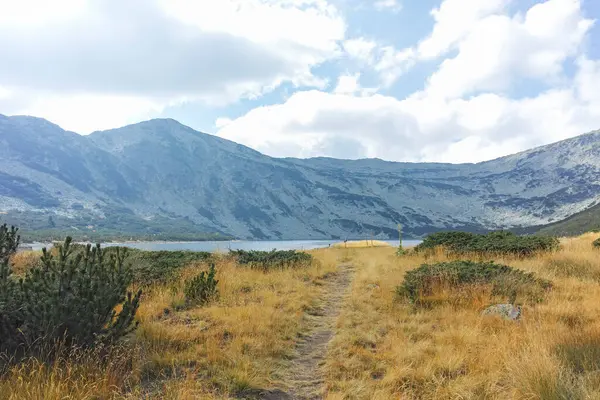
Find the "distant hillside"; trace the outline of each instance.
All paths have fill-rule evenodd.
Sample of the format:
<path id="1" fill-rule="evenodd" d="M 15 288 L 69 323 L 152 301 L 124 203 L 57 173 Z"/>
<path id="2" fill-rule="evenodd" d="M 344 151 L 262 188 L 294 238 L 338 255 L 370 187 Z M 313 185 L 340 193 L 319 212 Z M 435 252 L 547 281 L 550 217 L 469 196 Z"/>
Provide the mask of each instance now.
<path id="1" fill-rule="evenodd" d="M 473 231 L 536 226 L 559 221 L 600 202 L 600 132 L 595 132 L 491 161 L 475 164 L 403 163 L 369 159 L 357 160 L 272 158 L 236 143 L 194 130 L 171 119 L 157 119 L 85 136 L 66 131 L 43 119 L 24 116 L 7 117 L 0 115 L 0 219 L 20 223 L 26 231 L 63 233 L 69 231 L 81 236 L 123 236 L 169 238 L 223 237 L 231 236 L 243 239 L 344 239 L 397 238 L 397 223 L 402 224 L 405 237 L 417 238 L 434 231 L 453 229 Z"/>
<path id="2" fill-rule="evenodd" d="M 537 232 L 541 234 L 560 236 L 572 236 L 577 235 L 594 230 L 600 229 L 600 204 L 591 207 L 572 216 L 564 220 L 541 227 Z"/>

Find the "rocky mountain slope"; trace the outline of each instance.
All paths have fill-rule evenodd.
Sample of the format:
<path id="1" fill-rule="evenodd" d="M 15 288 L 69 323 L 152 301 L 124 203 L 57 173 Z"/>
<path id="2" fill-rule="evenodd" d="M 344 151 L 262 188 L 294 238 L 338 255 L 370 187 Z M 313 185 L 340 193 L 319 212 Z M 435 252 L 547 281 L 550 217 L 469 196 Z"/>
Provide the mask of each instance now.
<path id="1" fill-rule="evenodd" d="M 66 131 L 43 119 L 22 116 L 8 117 L 0 115 L 0 213 L 21 216 L 40 215 L 39 221 L 55 220 L 79 229 L 92 229 L 97 226 L 122 223 L 119 229 L 133 232 L 159 232 L 166 224 L 204 232 L 217 232 L 242 238 L 267 239 L 377 237 L 396 237 L 396 223 L 401 223 L 407 235 L 416 237 L 441 228 L 480 230 L 545 224 L 560 220 L 600 203 L 600 132 L 595 132 L 514 155 L 478 164 L 395 163 L 372 159 L 351 161 L 325 158 L 302 159 L 280 159 L 268 157 L 244 146 L 211 135 L 200 133 L 171 119 L 158 119 L 85 136 Z"/>

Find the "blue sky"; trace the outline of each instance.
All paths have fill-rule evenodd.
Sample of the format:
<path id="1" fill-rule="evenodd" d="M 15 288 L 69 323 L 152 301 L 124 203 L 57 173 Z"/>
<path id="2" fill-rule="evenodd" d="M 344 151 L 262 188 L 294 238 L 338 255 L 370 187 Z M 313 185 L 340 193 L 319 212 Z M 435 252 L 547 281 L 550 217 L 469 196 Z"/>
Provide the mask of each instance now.
<path id="1" fill-rule="evenodd" d="M 171 117 L 196 129 L 239 142 L 272 156 L 361 158 L 370 157 L 401 161 L 478 162 L 600 129 L 600 28 L 595 20 L 600 14 L 600 2 L 591 0 L 241 0 L 58 0 L 50 4 L 42 0 L 0 1 L 0 55 L 0 114 L 35 114 L 81 134 L 158 117 Z"/>

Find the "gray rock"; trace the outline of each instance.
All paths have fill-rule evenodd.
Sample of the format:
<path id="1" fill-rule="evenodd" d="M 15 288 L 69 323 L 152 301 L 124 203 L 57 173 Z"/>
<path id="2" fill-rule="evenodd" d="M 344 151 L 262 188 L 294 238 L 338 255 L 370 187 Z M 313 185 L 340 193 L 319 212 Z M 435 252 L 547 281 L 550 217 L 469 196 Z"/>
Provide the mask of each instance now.
<path id="1" fill-rule="evenodd" d="M 493 315 L 498 316 L 504 319 L 511 320 L 515 321 L 520 319 L 521 315 L 521 306 L 509 304 L 498 304 L 487 307 L 482 313 L 482 315 Z"/>

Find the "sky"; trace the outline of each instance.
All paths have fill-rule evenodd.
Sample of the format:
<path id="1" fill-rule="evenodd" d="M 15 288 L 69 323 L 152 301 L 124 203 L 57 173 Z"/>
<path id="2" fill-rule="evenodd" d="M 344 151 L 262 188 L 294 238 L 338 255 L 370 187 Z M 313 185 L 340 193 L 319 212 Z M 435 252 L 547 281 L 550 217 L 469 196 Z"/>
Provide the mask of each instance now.
<path id="1" fill-rule="evenodd" d="M 598 0 L 109 0 L 0 0 L 0 114 L 44 117 L 68 130 L 84 134 L 156 118 L 173 118 L 192 128 L 238 142 L 273 157 L 379 158 L 392 161 L 429 162 L 480 162 L 600 129 L 600 5 Z"/>

